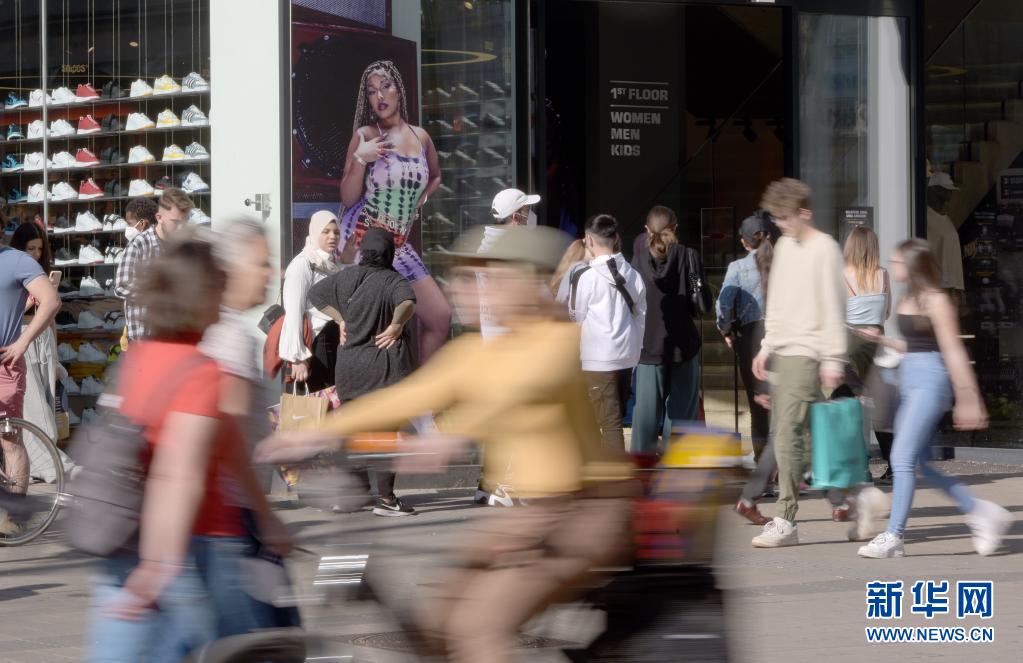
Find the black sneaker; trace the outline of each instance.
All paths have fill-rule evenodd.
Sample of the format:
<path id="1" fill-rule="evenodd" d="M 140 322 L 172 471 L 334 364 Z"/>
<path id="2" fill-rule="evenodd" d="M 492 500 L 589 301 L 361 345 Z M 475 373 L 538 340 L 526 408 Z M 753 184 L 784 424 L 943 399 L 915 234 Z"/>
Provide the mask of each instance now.
<path id="1" fill-rule="evenodd" d="M 123 120 L 117 115 L 112 114 L 103 117 L 100 124 L 103 132 L 116 132 L 123 131 L 125 128 Z"/>
<path id="2" fill-rule="evenodd" d="M 173 182 L 169 176 L 165 175 L 158 180 L 154 183 L 154 187 L 157 196 L 162 195 L 163 191 L 169 188 L 173 188 Z"/>
<path id="3" fill-rule="evenodd" d="M 417 513 L 414 508 L 406 505 L 397 497 L 393 495 L 387 498 L 379 498 L 373 510 L 374 515 L 389 517 L 394 517 L 415 515 Z"/>
<path id="4" fill-rule="evenodd" d="M 63 294 L 64 293 L 77 292 L 78 288 L 68 279 L 63 279 L 60 283 L 58 287 L 58 292 Z M 62 311 L 59 315 L 71 315 L 66 312 Z M 58 316 L 58 323 L 60 318 Z M 58 248 L 58 253 L 60 250 Z M 77 321 L 74 322 L 77 324 Z"/>
<path id="5" fill-rule="evenodd" d="M 60 311 L 55 318 L 55 323 L 59 329 L 77 328 L 77 321 L 74 315 L 66 311 Z M 74 288 L 70 288 L 71 285 L 68 281 L 69 290 L 63 290 L 64 285 L 63 281 L 58 289 L 61 292 L 72 292 Z"/>
<path id="6" fill-rule="evenodd" d="M 71 253 L 68 249 L 61 247 L 54 254 L 54 265 L 59 267 L 71 264 L 77 264 L 78 261 L 76 256 Z"/>
<path id="7" fill-rule="evenodd" d="M 110 81 L 103 86 L 101 93 L 101 98 L 106 99 L 117 99 L 127 97 L 127 91 L 121 89 L 114 81 Z"/>
<path id="8" fill-rule="evenodd" d="M 63 215 L 59 215 L 53 225 L 54 230 L 65 230 L 69 229 L 70 225 L 67 217 Z"/>
<path id="9" fill-rule="evenodd" d="M 100 154 L 100 162 L 113 165 L 123 164 L 126 162 L 126 158 L 122 155 L 116 147 L 110 146 L 103 149 Z"/>
<path id="10" fill-rule="evenodd" d="M 119 179 L 114 179 L 107 182 L 104 186 L 104 197 L 124 197 L 125 195 L 124 188 Z"/>

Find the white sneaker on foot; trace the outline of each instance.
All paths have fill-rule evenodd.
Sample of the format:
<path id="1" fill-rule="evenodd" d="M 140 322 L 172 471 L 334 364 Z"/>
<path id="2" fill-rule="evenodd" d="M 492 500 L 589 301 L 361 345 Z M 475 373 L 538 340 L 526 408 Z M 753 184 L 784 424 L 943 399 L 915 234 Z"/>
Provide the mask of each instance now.
<path id="1" fill-rule="evenodd" d="M 867 541 L 884 530 L 884 518 L 890 510 L 890 501 L 887 495 L 875 487 L 869 486 L 862 489 L 855 498 L 856 519 L 847 532 L 850 541 Z"/>
<path id="2" fill-rule="evenodd" d="M 881 559 L 897 557 L 902 557 L 905 555 L 903 538 L 897 535 L 885 531 L 878 535 L 868 544 L 860 547 L 858 551 L 858 555 L 866 558 Z"/>
<path id="3" fill-rule="evenodd" d="M 993 554 L 998 548 L 1004 535 L 1012 523 L 1012 515 L 1004 508 L 989 501 L 979 499 L 975 499 L 975 509 L 966 515 L 966 521 L 972 532 L 972 542 L 977 553 L 984 556 Z"/>
<path id="4" fill-rule="evenodd" d="M 774 517 L 773 520 L 765 525 L 762 533 L 752 539 L 752 546 L 760 548 L 774 548 L 778 547 L 798 545 L 798 526 L 794 523 L 779 517 Z"/>

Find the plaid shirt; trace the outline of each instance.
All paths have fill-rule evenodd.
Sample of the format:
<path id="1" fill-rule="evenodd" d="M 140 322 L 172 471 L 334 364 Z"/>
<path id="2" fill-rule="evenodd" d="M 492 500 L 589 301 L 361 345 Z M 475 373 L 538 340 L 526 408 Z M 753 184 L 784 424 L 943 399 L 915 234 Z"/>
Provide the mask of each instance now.
<path id="1" fill-rule="evenodd" d="M 130 341 L 141 340 L 145 335 L 145 330 L 142 319 L 144 309 L 132 303 L 134 283 L 139 273 L 140 266 L 147 263 L 159 255 L 162 250 L 162 243 L 154 227 L 143 232 L 129 244 L 117 269 L 115 291 L 117 296 L 125 301 L 124 308 L 128 337 Z"/>

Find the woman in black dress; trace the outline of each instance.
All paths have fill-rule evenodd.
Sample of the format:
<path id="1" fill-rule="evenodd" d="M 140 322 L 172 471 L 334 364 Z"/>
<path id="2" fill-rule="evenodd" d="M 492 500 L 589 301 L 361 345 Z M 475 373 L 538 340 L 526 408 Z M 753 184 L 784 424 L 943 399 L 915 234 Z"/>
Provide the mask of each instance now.
<path id="1" fill-rule="evenodd" d="M 414 366 L 414 358 L 406 324 L 415 312 L 415 295 L 409 282 L 392 268 L 395 250 L 394 240 L 390 233 L 380 228 L 367 229 L 361 243 L 358 264 L 314 285 L 309 294 L 309 303 L 338 322 L 340 329 L 340 344 L 337 354 L 335 378 L 338 397 L 345 402 L 396 383 L 411 373 Z M 395 516 L 414 514 L 413 508 L 404 505 L 393 493 L 394 473 L 377 471 L 378 500 L 373 512 L 378 515 Z"/>

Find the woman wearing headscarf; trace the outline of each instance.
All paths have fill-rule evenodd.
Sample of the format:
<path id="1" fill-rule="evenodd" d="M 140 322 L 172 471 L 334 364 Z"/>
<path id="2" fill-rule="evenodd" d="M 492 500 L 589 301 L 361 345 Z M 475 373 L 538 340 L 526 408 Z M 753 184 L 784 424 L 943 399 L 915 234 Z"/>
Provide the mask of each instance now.
<path id="1" fill-rule="evenodd" d="M 393 236 L 382 228 L 369 228 L 362 239 L 357 265 L 347 268 L 333 277 L 315 284 L 309 292 L 309 302 L 322 313 L 337 321 L 342 331 L 336 358 L 335 381 L 338 397 L 345 403 L 377 390 L 395 384 L 412 372 L 414 361 L 406 324 L 414 314 L 416 298 L 411 286 L 393 267 L 395 248 Z M 393 493 L 394 473 L 377 471 L 379 498 L 373 512 L 384 517 L 414 514 L 413 508 L 404 505 Z"/>
<path id="2" fill-rule="evenodd" d="M 334 256 L 338 246 L 340 234 L 336 216 L 329 211 L 321 210 L 312 215 L 303 250 L 290 263 L 285 273 L 282 296 L 282 305 L 285 312 L 278 350 L 280 358 L 290 365 L 292 379 L 306 384 L 310 391 L 317 391 L 334 384 L 334 367 L 340 331 L 337 323 L 314 307 L 309 300 L 309 293 L 313 285 L 338 272 L 339 268 Z M 311 344 L 306 344 L 309 336 L 313 339 Z M 307 336 L 307 327 L 311 333 Z"/>

